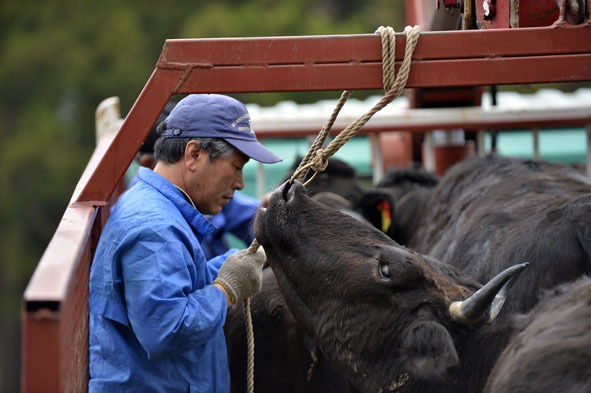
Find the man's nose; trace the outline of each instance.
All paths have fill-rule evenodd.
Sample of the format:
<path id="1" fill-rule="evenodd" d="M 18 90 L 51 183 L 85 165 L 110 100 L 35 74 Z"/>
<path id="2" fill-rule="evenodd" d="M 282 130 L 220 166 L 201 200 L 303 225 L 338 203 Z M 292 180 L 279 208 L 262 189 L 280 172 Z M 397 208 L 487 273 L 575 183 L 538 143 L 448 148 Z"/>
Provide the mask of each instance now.
<path id="1" fill-rule="evenodd" d="M 242 190 L 244 187 L 244 180 L 242 171 L 240 171 L 236 178 L 234 182 L 234 189 Z"/>

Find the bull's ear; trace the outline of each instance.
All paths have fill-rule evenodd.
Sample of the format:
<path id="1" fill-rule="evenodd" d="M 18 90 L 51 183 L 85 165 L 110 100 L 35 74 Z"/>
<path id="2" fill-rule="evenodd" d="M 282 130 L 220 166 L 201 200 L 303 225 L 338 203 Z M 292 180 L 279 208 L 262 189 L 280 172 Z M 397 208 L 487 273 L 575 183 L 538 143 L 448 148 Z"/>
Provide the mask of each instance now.
<path id="1" fill-rule="evenodd" d="M 395 201 L 392 194 L 386 190 L 374 189 L 364 192 L 360 204 L 360 208 L 363 216 L 375 227 L 392 237 L 394 233 L 395 205 Z"/>
<path id="2" fill-rule="evenodd" d="M 459 360 L 457 352 L 452 338 L 447 330 L 441 324 L 431 321 L 422 321 L 412 325 L 406 330 L 403 345 L 405 348 L 406 363 L 410 374 L 424 378 L 437 378 L 442 376 L 447 369 L 458 364 Z"/>

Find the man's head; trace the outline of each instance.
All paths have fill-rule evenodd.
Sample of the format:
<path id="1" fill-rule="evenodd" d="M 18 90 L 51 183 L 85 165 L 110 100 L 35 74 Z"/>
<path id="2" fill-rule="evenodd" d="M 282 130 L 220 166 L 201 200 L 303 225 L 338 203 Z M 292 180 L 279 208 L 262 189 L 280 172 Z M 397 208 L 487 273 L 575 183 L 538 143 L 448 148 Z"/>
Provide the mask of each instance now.
<path id="1" fill-rule="evenodd" d="M 234 191 L 244 187 L 242 169 L 250 157 L 265 164 L 282 160 L 259 142 L 251 128 L 248 111 L 242 103 L 230 97 L 216 94 L 194 94 L 186 97 L 176 105 L 162 126 L 161 135 L 155 144 L 156 172 L 166 177 L 189 194 L 200 211 L 205 214 L 216 214 L 233 196 Z"/>
<path id="2" fill-rule="evenodd" d="M 263 163 L 274 163 L 282 160 L 258 141 L 254 132 L 251 127 L 249 114 L 245 106 L 240 101 L 228 96 L 216 94 L 193 94 L 186 97 L 177 104 L 166 119 L 166 128 L 161 136 L 167 139 L 207 137 L 212 138 L 221 138 L 250 158 Z"/>

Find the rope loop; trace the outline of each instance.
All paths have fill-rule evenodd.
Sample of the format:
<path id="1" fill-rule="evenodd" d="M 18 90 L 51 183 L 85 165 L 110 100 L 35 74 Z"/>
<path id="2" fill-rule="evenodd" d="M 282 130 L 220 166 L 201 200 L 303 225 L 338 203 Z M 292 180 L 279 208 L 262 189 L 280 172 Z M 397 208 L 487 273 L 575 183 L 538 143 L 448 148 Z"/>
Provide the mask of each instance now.
<path id="1" fill-rule="evenodd" d="M 376 34 L 380 34 L 382 47 L 382 61 L 383 83 L 383 87 L 385 91 L 391 90 L 394 84 L 395 72 L 395 33 L 393 28 L 389 26 L 388 27 L 380 26 L 375 32 Z"/>
<path id="2" fill-rule="evenodd" d="M 344 90 L 341 95 L 333 112 L 327 122 L 320 131 L 296 170 L 290 179 L 290 185 L 296 179 L 303 182 L 307 174 L 310 167 L 309 164 L 318 150 L 323 146 L 340 111 L 350 96 L 352 92 L 351 90 Z"/>

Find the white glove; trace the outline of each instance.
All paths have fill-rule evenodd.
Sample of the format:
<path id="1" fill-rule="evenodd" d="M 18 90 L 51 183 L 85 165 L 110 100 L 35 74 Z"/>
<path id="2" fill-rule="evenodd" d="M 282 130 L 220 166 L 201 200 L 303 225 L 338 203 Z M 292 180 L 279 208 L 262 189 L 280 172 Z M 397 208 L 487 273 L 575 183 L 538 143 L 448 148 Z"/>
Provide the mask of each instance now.
<path id="1" fill-rule="evenodd" d="M 266 260 L 266 256 L 263 247 L 259 246 L 258 250 L 252 254 L 247 253 L 247 249 L 238 252 L 229 256 L 219 270 L 218 275 L 214 282 L 219 284 L 224 287 L 230 296 L 232 304 L 239 300 L 248 298 L 260 290 L 262 283 L 262 269 Z"/>

